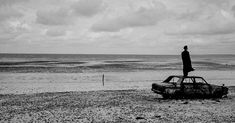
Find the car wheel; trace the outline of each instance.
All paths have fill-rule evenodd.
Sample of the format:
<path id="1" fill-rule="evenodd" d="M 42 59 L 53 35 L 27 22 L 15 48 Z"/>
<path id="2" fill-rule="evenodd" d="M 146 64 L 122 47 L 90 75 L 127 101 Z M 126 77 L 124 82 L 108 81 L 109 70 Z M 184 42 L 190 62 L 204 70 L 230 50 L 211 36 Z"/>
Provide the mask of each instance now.
<path id="1" fill-rule="evenodd" d="M 222 98 L 224 96 L 220 94 L 219 96 L 218 94 L 218 98 Z"/>
<path id="2" fill-rule="evenodd" d="M 166 94 L 164 94 L 161 96 L 165 99 L 169 99 L 170 96 Z"/>
<path id="3" fill-rule="evenodd" d="M 219 92 L 215 93 L 213 97 L 216 98 L 222 98 L 224 96 L 220 93 L 222 92 Z"/>

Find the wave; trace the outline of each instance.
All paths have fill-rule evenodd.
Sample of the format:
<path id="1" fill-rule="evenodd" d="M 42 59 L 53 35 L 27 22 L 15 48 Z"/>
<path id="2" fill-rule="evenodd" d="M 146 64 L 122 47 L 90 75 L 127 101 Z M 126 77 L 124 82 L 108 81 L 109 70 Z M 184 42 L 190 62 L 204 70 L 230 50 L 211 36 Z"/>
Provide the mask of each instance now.
<path id="1" fill-rule="evenodd" d="M 192 64 L 196 64 L 203 65 L 212 66 L 225 65 L 223 64 L 214 62 L 202 61 L 196 61 L 192 62 Z"/>
<path id="2" fill-rule="evenodd" d="M 53 61 L 22 61 L 24 62 L 20 61 L 22 62 L 0 62 L 0 65 L 3 65 L 1 66 L 6 65 L 32 65 L 36 64 L 34 65 L 41 64 L 46 64 L 44 65 L 49 64 L 83 64 L 87 62 L 67 62 Z"/>
<path id="3" fill-rule="evenodd" d="M 22 61 L 24 62 L 20 61 L 22 62 L 0 62 L 0 65 L 18 65 L 31 64 L 36 63 L 34 64 L 43 63 L 49 63 L 58 62 L 56 61 Z"/>
<path id="4" fill-rule="evenodd" d="M 41 61 L 37 60 L 39 61 L 7 62 L 0 62 L 0 72 L 18 72 L 22 73 L 35 72 L 56 72 L 54 73 L 61 72 L 69 73 L 84 72 L 95 72 L 100 71 L 98 72 L 117 71 L 131 71 L 150 70 L 181 70 L 182 68 L 182 64 L 183 63 L 178 60 L 170 60 L 163 62 L 151 61 L 145 60 L 120 60 L 100 61 L 96 62 L 92 61 L 63 61 L 49 60 Z M 207 61 L 194 61 L 193 60 L 192 65 L 196 70 L 235 70 L 235 65 L 230 65 L 222 63 Z"/>
<path id="5" fill-rule="evenodd" d="M 134 63 L 143 62 L 145 61 L 137 60 L 114 60 L 112 61 L 103 61 L 106 63 Z"/>

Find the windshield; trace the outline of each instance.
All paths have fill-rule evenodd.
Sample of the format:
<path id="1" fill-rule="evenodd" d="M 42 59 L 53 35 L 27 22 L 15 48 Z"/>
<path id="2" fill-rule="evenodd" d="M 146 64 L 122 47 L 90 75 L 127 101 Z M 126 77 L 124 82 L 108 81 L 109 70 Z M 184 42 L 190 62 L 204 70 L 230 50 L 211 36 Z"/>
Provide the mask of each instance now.
<path id="1" fill-rule="evenodd" d="M 171 83 L 180 83 L 182 79 L 183 78 L 172 76 L 168 77 L 165 81 L 162 82 Z"/>

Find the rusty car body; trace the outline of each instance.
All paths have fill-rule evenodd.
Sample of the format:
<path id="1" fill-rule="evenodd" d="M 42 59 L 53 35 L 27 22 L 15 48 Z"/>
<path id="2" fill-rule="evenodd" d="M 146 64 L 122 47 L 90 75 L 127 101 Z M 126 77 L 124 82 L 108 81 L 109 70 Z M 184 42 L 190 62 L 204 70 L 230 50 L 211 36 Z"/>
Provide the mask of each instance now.
<path id="1" fill-rule="evenodd" d="M 185 77 L 183 76 L 179 76 L 171 75 L 173 76 L 169 76 L 167 79 L 160 83 L 153 83 L 152 86 L 152 91 L 163 96 L 163 98 L 222 98 L 222 97 L 227 95 L 228 93 L 228 88 L 223 85 L 224 86 L 220 86 L 212 84 L 207 83 L 205 79 L 203 77 L 197 76 L 189 76 Z"/>

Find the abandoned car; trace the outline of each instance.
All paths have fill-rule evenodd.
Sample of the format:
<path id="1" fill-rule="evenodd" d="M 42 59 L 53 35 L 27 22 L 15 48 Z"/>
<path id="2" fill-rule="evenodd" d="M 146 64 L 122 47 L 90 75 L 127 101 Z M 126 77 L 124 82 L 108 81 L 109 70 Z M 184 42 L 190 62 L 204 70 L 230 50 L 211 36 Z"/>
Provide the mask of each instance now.
<path id="1" fill-rule="evenodd" d="M 170 76 L 165 80 L 161 83 L 153 83 L 152 86 L 152 91 L 163 96 L 163 98 L 222 98 L 222 97 L 227 95 L 228 93 L 228 88 L 223 85 L 224 86 L 220 86 L 207 83 L 203 77 L 195 76 L 186 76 L 188 77 L 180 76 L 176 76 L 172 75 L 174 76 Z"/>

